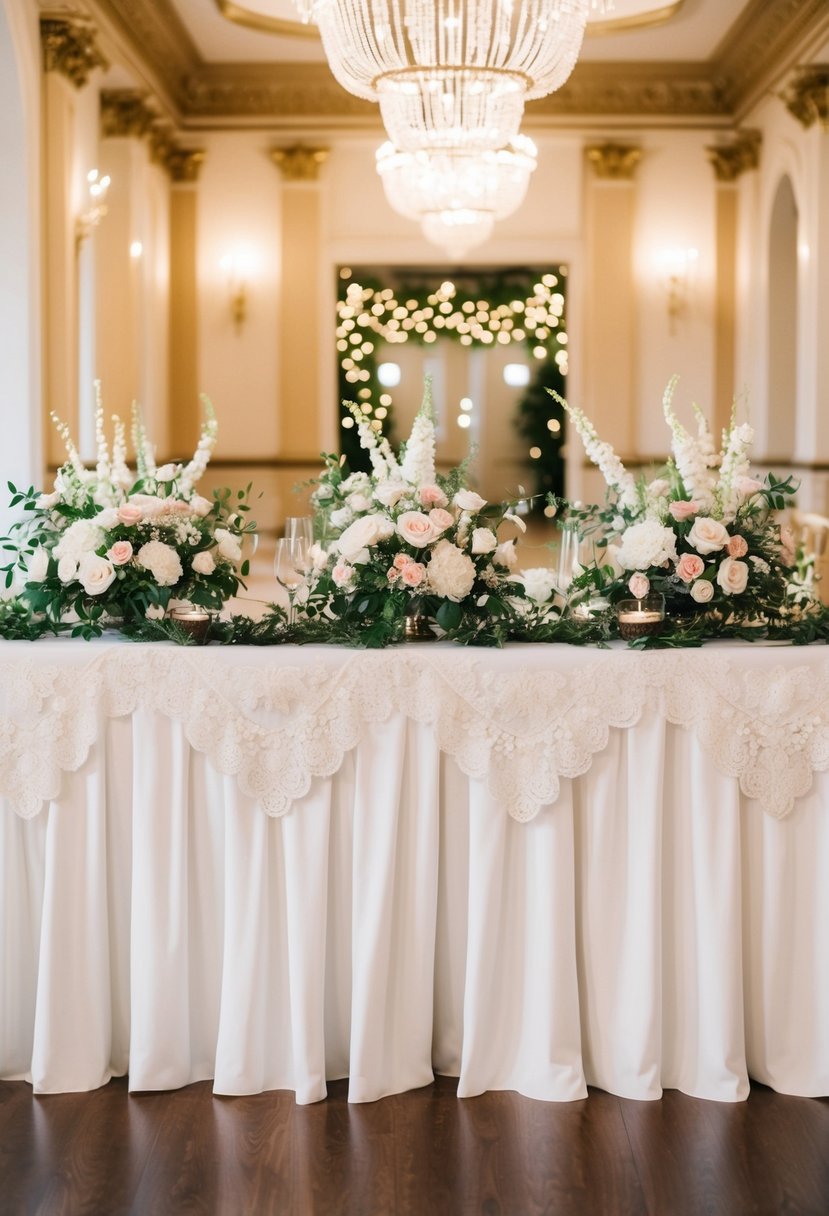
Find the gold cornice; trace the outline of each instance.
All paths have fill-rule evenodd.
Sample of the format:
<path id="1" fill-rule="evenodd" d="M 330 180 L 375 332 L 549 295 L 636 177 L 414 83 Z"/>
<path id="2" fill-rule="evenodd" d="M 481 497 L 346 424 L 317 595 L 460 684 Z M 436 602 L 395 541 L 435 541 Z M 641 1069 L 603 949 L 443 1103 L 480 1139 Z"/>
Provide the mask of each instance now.
<path id="1" fill-rule="evenodd" d="M 527 104 L 527 116 L 538 123 L 607 117 L 636 121 L 716 126 L 735 123 L 766 92 L 778 90 L 795 63 L 809 61 L 829 35 L 829 6 L 825 0 L 751 0 L 710 59 L 703 62 L 657 63 L 607 63 L 581 60 L 564 87 L 546 98 Z M 134 54 L 163 86 L 177 108 L 179 121 L 196 127 L 232 124 L 245 119 L 294 125 L 315 120 L 338 126 L 380 125 L 378 108 L 342 90 L 324 63 L 205 63 L 169 0 L 88 0 L 99 13 L 118 26 Z"/>
<path id="2" fill-rule="evenodd" d="M 641 158 L 642 153 L 640 148 L 633 145 L 624 145 L 610 142 L 597 145 L 590 145 L 585 148 L 585 155 L 588 163 L 592 165 L 596 177 L 603 180 L 632 181 Z"/>
<path id="3" fill-rule="evenodd" d="M 706 147 L 706 153 L 715 173 L 716 180 L 721 183 L 732 183 L 745 171 L 759 168 L 759 155 L 762 138 L 761 133 L 756 130 L 738 131 L 735 139 L 731 142 Z"/>
<path id="4" fill-rule="evenodd" d="M 97 29 L 88 19 L 77 15 L 57 16 L 43 15 L 40 20 L 40 34 L 45 72 L 57 71 L 67 77 L 76 88 L 81 88 L 86 84 L 92 71 L 98 68 L 106 70 L 109 65 L 98 46 L 96 39 Z"/>
<path id="5" fill-rule="evenodd" d="M 790 113 L 805 128 L 810 128 L 815 122 L 819 122 L 824 130 L 829 130 L 829 64 L 818 64 L 800 67 L 795 77 L 789 84 L 781 97 Z"/>
<path id="6" fill-rule="evenodd" d="M 173 182 L 178 184 L 197 182 L 207 153 L 204 149 L 186 148 L 175 146 L 168 151 L 165 165 Z"/>
<path id="7" fill-rule="evenodd" d="M 284 182 L 306 182 L 318 180 L 320 167 L 328 159 L 330 148 L 312 148 L 301 145 L 296 145 L 289 148 L 276 147 L 269 150 L 273 162 L 279 169 Z"/>

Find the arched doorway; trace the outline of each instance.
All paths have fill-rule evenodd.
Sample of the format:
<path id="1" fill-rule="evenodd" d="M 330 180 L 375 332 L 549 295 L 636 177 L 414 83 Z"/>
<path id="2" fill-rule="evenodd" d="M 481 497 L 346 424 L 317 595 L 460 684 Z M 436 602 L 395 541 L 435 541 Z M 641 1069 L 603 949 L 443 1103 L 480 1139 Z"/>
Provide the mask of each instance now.
<path id="1" fill-rule="evenodd" d="M 768 316 L 768 392 L 767 455 L 777 461 L 793 459 L 797 398 L 798 271 L 798 209 L 790 178 L 786 174 L 779 182 L 772 207 L 769 231 Z"/>

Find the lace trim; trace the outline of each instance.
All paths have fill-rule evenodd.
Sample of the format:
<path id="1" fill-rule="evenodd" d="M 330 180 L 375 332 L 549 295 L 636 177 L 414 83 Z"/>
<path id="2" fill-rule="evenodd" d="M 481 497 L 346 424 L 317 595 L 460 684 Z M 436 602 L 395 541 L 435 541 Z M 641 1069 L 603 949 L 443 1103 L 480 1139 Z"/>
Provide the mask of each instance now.
<path id="1" fill-rule="evenodd" d="M 336 773 L 346 752 L 366 737 L 373 725 L 401 713 L 432 728 L 441 750 L 454 758 L 467 776 L 483 780 L 513 818 L 525 822 L 558 797 L 561 779 L 581 776 L 607 744 L 610 728 L 631 728 L 649 705 L 660 709 L 667 721 L 694 731 L 716 769 L 739 780 L 742 791 L 772 816 L 783 817 L 810 787 L 814 772 L 829 769 L 829 653 L 765 651 L 760 665 L 714 651 L 649 653 L 573 651 L 543 647 L 517 652 L 463 652 L 441 647 L 427 652 L 361 653 L 319 649 L 288 666 L 284 661 L 298 652 L 235 652 L 220 659 L 215 652 L 117 644 L 98 651 L 90 662 L 51 663 L 38 662 L 37 652 L 20 642 L 13 657 L 0 654 L 0 682 L 5 710 L 0 717 L 0 790 L 20 816 L 31 817 L 60 793 L 62 774 L 82 766 L 107 720 L 147 708 L 181 722 L 191 747 L 208 755 L 219 772 L 236 777 L 243 791 L 258 800 L 269 815 L 279 816 L 308 791 L 312 778 Z"/>

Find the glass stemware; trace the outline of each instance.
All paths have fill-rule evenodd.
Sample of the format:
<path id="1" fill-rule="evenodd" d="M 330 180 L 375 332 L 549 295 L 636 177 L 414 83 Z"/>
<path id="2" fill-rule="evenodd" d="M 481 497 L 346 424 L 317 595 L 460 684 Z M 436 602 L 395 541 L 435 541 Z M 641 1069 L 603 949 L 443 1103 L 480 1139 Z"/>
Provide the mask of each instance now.
<path id="1" fill-rule="evenodd" d="M 294 623 L 296 594 L 306 581 L 310 558 L 310 542 L 303 536 L 294 535 L 277 539 L 274 566 L 276 580 L 287 593 L 289 609 L 289 625 Z"/>
<path id="2" fill-rule="evenodd" d="M 573 578 L 575 568 L 579 560 L 580 540 L 578 525 L 573 521 L 566 521 L 561 525 L 560 533 L 558 561 L 556 583 L 557 589 L 561 595 L 566 596 Z"/>
<path id="3" fill-rule="evenodd" d="M 296 517 L 288 517 L 285 519 L 284 534 L 285 538 L 289 540 L 295 538 L 306 541 L 309 549 L 313 542 L 313 518 L 309 515 Z"/>

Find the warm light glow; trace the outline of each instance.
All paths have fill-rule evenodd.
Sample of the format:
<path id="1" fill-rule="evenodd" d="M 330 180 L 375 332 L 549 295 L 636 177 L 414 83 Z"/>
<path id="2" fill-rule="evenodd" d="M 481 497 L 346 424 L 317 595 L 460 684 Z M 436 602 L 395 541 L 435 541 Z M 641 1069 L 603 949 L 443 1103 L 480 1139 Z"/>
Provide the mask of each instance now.
<path id="1" fill-rule="evenodd" d="M 401 380 L 402 372 L 399 364 L 392 362 L 383 362 L 378 365 L 377 372 L 377 378 L 380 384 L 384 387 L 390 388 L 398 386 Z"/>
<path id="2" fill-rule="evenodd" d="M 129 252 L 131 259 L 139 259 L 143 253 L 143 246 L 142 242 L 138 240 L 135 240 L 130 243 Z"/>
<path id="3" fill-rule="evenodd" d="M 248 305 L 248 284 L 258 268 L 258 255 L 252 247 L 247 245 L 238 245 L 227 251 L 221 259 L 219 264 L 226 276 L 231 314 L 237 333 L 240 332 L 247 317 Z"/>
<path id="4" fill-rule="evenodd" d="M 465 413 L 457 416 L 457 424 L 460 428 L 465 429 L 469 428 L 471 425 L 471 419 L 470 415 Z"/>
<path id="5" fill-rule="evenodd" d="M 503 373 L 504 383 L 511 387 L 524 387 L 530 383 L 530 369 L 528 365 L 517 363 L 509 363 L 504 366 Z"/>

